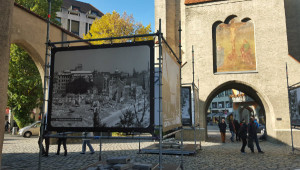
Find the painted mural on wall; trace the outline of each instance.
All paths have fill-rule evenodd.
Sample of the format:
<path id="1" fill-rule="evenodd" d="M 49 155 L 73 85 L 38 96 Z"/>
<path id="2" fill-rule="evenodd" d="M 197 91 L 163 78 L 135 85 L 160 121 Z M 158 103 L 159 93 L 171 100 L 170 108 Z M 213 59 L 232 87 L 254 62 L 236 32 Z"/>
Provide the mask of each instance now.
<path id="1" fill-rule="evenodd" d="M 256 69 L 255 47 L 254 32 L 254 26 L 251 21 L 245 22 L 238 21 L 235 17 L 228 24 L 224 23 L 220 24 L 216 27 L 216 70 L 218 72 L 230 72 L 251 71 L 255 71 Z"/>

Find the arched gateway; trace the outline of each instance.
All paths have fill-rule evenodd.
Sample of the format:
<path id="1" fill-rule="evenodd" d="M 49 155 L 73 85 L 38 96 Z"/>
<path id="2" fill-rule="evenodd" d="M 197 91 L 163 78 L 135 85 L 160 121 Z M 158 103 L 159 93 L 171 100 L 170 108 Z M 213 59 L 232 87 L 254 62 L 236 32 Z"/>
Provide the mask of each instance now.
<path id="1" fill-rule="evenodd" d="M 206 116 L 209 105 L 213 98 L 219 93 L 227 89 L 237 89 L 247 94 L 263 107 L 261 112 L 264 112 L 266 117 L 266 128 L 269 137 L 291 145 L 289 107 L 286 73 L 286 62 L 289 69 L 289 77 L 290 85 L 300 82 L 300 53 L 297 45 L 300 43 L 299 34 L 300 1 L 266 0 L 251 0 L 247 1 L 233 0 L 220 1 L 218 0 L 155 0 L 155 14 L 156 28 L 158 25 L 158 19 L 162 18 L 162 29 L 166 38 L 173 48 L 176 48 L 179 40 L 177 32 L 179 21 L 181 21 L 182 33 L 182 40 L 181 38 L 184 68 L 183 66 L 182 70 L 183 83 L 192 83 L 192 46 L 194 46 L 195 56 L 195 77 L 196 83 L 199 87 L 201 134 L 201 139 L 206 140 Z M 300 130 L 294 132 L 294 142 L 295 146 L 300 146 Z"/>

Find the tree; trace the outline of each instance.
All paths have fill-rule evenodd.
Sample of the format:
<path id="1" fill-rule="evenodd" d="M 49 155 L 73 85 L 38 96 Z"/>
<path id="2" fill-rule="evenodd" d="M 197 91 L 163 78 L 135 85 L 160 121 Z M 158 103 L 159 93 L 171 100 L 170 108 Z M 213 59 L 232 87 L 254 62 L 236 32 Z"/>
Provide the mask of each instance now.
<path id="1" fill-rule="evenodd" d="M 42 87 L 42 83 L 39 72 L 34 63 L 28 54 L 22 49 L 15 45 L 11 45 L 11 59 L 9 65 L 8 100 L 8 106 L 12 108 L 15 120 L 19 127 L 23 127 L 32 121 L 30 115 L 33 109 L 41 104 L 43 94 Z M 47 20 L 48 14 L 48 0 L 15 0 L 15 2 L 34 12 Z M 60 25 L 60 23 L 55 20 L 56 16 L 56 12 L 60 10 L 62 4 L 62 0 L 51 0 L 51 16 L 50 20 L 55 23 Z"/>
<path id="2" fill-rule="evenodd" d="M 146 27 L 144 26 L 140 23 L 135 23 L 134 19 L 132 15 L 128 16 L 125 11 L 122 16 L 118 13 L 115 11 L 111 12 L 113 13 L 108 13 L 103 16 L 99 19 L 96 19 L 93 23 L 89 32 L 85 35 L 84 34 L 84 39 L 94 39 L 112 37 L 117 37 L 129 35 L 140 34 L 147 34 L 151 32 L 151 24 L 147 25 Z M 132 41 L 132 39 L 116 39 L 118 40 L 113 40 L 114 43 L 120 43 L 125 42 Z M 142 37 L 138 38 L 135 38 L 136 41 L 151 40 L 154 38 L 152 37 Z M 110 41 L 93 41 L 92 44 L 97 44 L 110 43 Z"/>
<path id="3" fill-rule="evenodd" d="M 40 105 L 43 97 L 42 84 L 41 78 L 38 70 L 34 63 L 26 51 L 16 45 L 12 44 L 10 49 L 10 53 L 11 57 L 9 64 L 9 69 L 8 92 L 8 105 L 12 110 L 17 125 L 21 128 L 28 124 L 32 122 L 30 115 L 33 109 Z"/>
<path id="4" fill-rule="evenodd" d="M 15 2 L 23 6 L 31 11 L 32 11 L 44 18 L 47 19 L 48 15 L 48 1 L 46 0 L 15 0 Z M 60 10 L 62 4 L 62 0 L 51 0 L 51 16 L 50 20 L 56 24 L 60 25 L 60 23 L 56 20 L 56 12 Z"/>

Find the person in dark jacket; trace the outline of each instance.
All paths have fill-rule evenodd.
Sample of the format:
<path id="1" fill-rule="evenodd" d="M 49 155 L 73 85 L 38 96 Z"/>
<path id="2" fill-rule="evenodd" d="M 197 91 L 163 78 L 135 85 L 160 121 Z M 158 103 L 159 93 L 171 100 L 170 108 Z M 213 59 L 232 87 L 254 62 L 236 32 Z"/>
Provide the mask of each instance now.
<path id="1" fill-rule="evenodd" d="M 249 121 L 251 122 L 248 124 L 247 130 L 248 128 L 248 146 L 250 149 L 253 154 L 254 152 L 254 146 L 253 142 L 255 137 L 253 136 L 257 135 L 256 132 L 255 124 L 253 119 L 251 117 Z"/>
<path id="2" fill-rule="evenodd" d="M 240 128 L 238 132 L 239 136 L 242 140 L 243 143 L 242 144 L 241 152 L 244 153 L 245 153 L 245 148 L 247 144 L 247 123 L 246 125 L 244 118 L 242 121 L 242 126 Z"/>
<path id="3" fill-rule="evenodd" d="M 240 127 L 241 127 L 239 122 L 238 121 L 234 119 L 234 123 L 236 132 L 236 141 L 241 141 L 241 136 L 240 138 L 239 131 Z"/>
<path id="4" fill-rule="evenodd" d="M 256 119 L 252 116 L 251 119 L 253 120 L 254 124 L 254 128 L 255 134 L 254 135 L 254 139 L 253 139 L 256 145 L 258 152 L 259 153 L 264 153 L 261 149 L 259 143 L 257 135 L 257 129 L 259 125 Z"/>
<path id="5" fill-rule="evenodd" d="M 218 125 L 220 130 L 222 143 L 225 143 L 226 133 L 226 128 L 227 126 L 225 122 L 225 120 L 223 117 L 222 122 L 221 121 Z"/>
<path id="6" fill-rule="evenodd" d="M 63 132 L 61 133 L 60 131 L 59 134 L 60 135 L 64 136 L 62 138 L 58 138 L 58 142 L 57 140 L 58 146 L 56 155 L 59 155 L 60 153 L 61 142 L 62 143 L 63 143 L 64 152 L 64 156 L 67 156 L 67 152 L 66 139 L 68 138 L 64 137 L 67 135 Z"/>
<path id="7" fill-rule="evenodd" d="M 236 132 L 235 125 L 234 126 L 234 121 L 231 119 L 230 118 L 229 127 L 231 135 L 230 139 L 233 143 L 234 141 L 234 136 Z"/>

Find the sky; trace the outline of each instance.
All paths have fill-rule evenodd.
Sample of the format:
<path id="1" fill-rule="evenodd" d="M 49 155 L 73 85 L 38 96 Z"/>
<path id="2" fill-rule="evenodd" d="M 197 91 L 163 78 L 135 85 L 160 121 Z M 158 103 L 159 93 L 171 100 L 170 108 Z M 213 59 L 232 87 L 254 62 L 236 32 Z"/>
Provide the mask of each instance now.
<path id="1" fill-rule="evenodd" d="M 96 70 L 100 72 L 108 72 L 112 73 L 118 70 L 127 73 L 132 74 L 134 68 L 138 72 L 145 71 L 149 68 L 150 58 L 150 50 L 149 46 L 145 45 L 140 45 L 142 46 L 124 47 L 107 48 L 91 49 L 84 50 L 64 51 L 58 51 L 55 55 L 54 68 L 54 72 L 60 72 L 64 70 L 70 70 L 75 68 L 78 64 L 82 64 L 82 71 L 92 71 Z"/>
<path id="2" fill-rule="evenodd" d="M 132 14 L 136 22 L 141 22 L 145 26 L 149 24 L 151 24 L 151 29 L 153 33 L 154 31 L 154 0 L 77 0 L 79 1 L 91 4 L 103 13 L 105 14 L 109 12 L 110 13 L 114 10 L 121 14 L 126 11 L 128 15 Z"/>

